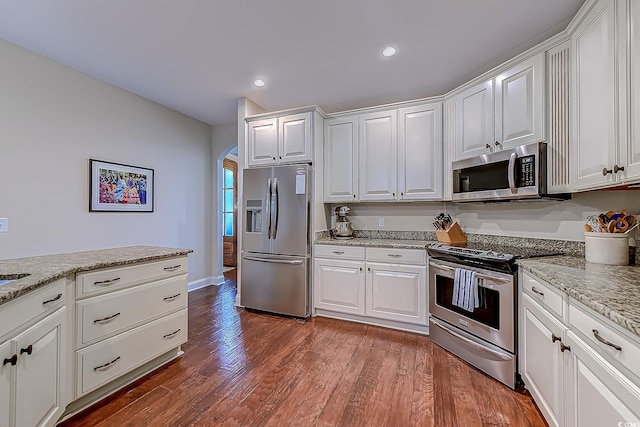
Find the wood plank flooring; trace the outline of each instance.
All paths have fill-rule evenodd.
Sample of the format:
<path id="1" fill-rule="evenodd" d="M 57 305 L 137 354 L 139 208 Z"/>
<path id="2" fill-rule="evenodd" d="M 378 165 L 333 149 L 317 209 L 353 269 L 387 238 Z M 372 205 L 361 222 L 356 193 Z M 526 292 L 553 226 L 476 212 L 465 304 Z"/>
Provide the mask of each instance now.
<path id="1" fill-rule="evenodd" d="M 226 274 L 227 280 L 223 286 L 202 288 L 189 294 L 189 342 L 182 347 L 186 354 L 61 424 L 68 426 L 358 426 L 546 426 L 530 397 L 515 392 L 476 370 L 434 344 L 425 336 L 354 323 L 318 317 L 303 321 L 247 311 L 235 307 L 235 269 Z"/>

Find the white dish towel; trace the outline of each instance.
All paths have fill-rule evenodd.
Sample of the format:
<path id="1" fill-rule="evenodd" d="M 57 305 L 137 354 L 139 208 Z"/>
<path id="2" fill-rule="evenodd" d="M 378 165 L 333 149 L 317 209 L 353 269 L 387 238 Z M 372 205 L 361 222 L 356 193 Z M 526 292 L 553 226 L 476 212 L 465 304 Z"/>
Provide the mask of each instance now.
<path id="1" fill-rule="evenodd" d="M 456 268 L 455 271 L 453 292 L 452 299 L 452 305 L 459 307 L 467 311 L 472 312 L 480 306 L 478 291 L 478 280 L 474 271 L 464 269 L 460 268 Z"/>

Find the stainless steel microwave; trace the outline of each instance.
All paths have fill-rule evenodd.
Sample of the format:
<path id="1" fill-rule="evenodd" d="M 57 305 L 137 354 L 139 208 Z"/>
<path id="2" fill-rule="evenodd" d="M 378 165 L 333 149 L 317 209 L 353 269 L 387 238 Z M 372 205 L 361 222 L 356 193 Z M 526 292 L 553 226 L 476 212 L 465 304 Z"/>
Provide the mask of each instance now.
<path id="1" fill-rule="evenodd" d="M 515 148 L 489 153 L 476 157 L 457 161 L 452 163 L 453 177 L 453 187 L 452 200 L 461 202 L 480 201 L 498 201 L 507 200 L 552 198 L 567 199 L 566 195 L 548 196 L 547 191 L 547 148 L 545 143 L 540 142 L 521 146 Z"/>

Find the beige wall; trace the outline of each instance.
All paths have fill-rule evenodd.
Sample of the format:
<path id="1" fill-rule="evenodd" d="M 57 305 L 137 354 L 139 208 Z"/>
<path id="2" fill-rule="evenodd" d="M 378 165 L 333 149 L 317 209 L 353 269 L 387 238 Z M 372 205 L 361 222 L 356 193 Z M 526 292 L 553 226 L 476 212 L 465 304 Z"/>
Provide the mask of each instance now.
<path id="1" fill-rule="evenodd" d="M 9 232 L 0 234 L 0 259 L 135 245 L 152 245 L 191 248 L 189 281 L 206 281 L 212 277 L 212 166 L 211 126 L 89 77 L 71 69 L 0 40 L 0 183 L 0 216 L 9 218 Z M 89 186 L 88 182 L 89 158 L 111 161 L 147 167 L 155 169 L 155 213 L 92 213 L 88 211 Z"/>

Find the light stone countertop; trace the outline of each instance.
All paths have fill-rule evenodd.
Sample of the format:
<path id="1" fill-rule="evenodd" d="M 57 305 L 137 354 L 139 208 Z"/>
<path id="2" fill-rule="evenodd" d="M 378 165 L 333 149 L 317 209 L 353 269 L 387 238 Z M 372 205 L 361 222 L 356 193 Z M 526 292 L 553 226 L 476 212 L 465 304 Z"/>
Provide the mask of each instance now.
<path id="1" fill-rule="evenodd" d="M 586 262 L 584 258 L 571 256 L 554 256 L 547 257 L 517 260 L 518 265 L 525 271 L 529 272 L 565 293 L 576 300 L 631 332 L 640 337 L 640 266 L 618 266 L 598 264 Z"/>
<path id="2" fill-rule="evenodd" d="M 46 285 L 56 280 L 79 272 L 169 258 L 186 255 L 194 251 L 190 249 L 171 248 L 150 246 L 132 246 L 127 247 L 90 251 L 0 260 L 0 280 L 18 279 L 11 283 L 0 286 L 0 305 L 10 301 L 31 291 Z M 22 278 L 17 278 L 22 274 L 30 274 Z"/>

